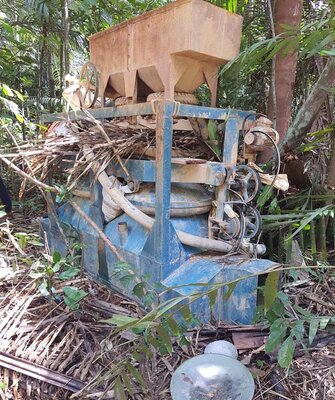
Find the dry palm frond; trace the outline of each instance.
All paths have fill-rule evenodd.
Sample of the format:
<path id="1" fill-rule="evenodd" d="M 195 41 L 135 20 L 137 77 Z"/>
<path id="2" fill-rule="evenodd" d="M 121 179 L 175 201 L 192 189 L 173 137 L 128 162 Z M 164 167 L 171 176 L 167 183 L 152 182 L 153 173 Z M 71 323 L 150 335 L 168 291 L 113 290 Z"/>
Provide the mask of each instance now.
<path id="1" fill-rule="evenodd" d="M 89 119 L 73 122 L 67 121 L 61 135 L 54 134 L 50 132 L 43 143 L 39 143 L 32 148 L 24 149 L 15 154 L 6 154 L 7 157 L 13 156 L 15 164 L 21 163 L 23 159 L 31 165 L 29 175 L 38 177 L 42 181 L 52 172 L 57 171 L 57 167 L 61 165 L 64 172 L 64 168 L 68 174 L 67 182 L 74 184 L 79 177 L 87 173 L 92 167 L 92 163 L 88 163 L 82 152 L 83 146 L 89 147 L 94 154 L 95 161 L 100 162 L 100 171 L 104 170 L 110 163 L 117 160 L 126 171 L 122 159 L 135 158 L 155 158 L 156 133 L 154 129 L 139 128 L 130 126 L 123 127 L 114 121 L 102 123 Z M 203 139 L 188 131 L 175 131 L 173 136 L 172 151 L 174 157 L 183 157 L 200 158 L 210 160 L 216 160 L 216 155 L 206 144 Z"/>
<path id="2" fill-rule="evenodd" d="M 133 356 L 136 352 L 136 337 L 142 337 L 131 332 L 115 332 L 114 327 L 100 321 L 116 314 L 134 317 L 144 316 L 137 305 L 113 293 L 105 287 L 91 280 L 85 275 L 75 281 L 66 282 L 66 285 L 75 285 L 89 294 L 82 302 L 79 310 L 74 312 L 68 309 L 62 301 L 44 297 L 38 291 L 33 280 L 26 273 L 28 266 L 19 257 L 11 237 L 27 228 L 27 219 L 17 217 L 14 224 L 4 224 L 5 229 L 2 233 L 4 247 L 1 255 L 18 271 L 8 278 L 0 281 L 0 350 L 5 352 L 90 384 L 91 393 L 78 398 L 93 398 L 93 390 L 112 393 L 115 380 L 111 375 L 115 366 L 122 365 L 126 358 L 139 370 L 147 386 L 146 392 L 132 379 L 133 395 L 128 397 L 132 399 L 157 399 L 170 400 L 169 386 L 172 373 L 183 361 L 202 352 L 207 343 L 216 339 L 231 339 L 231 328 L 224 324 L 186 332 L 189 342 L 187 346 L 181 345 L 178 340 L 173 338 L 173 353 L 162 356 L 151 346 L 152 357 L 144 356 L 138 361 Z M 259 376 L 255 399 L 274 400 L 279 398 L 300 399 L 335 399 L 334 390 L 334 370 L 333 363 L 335 352 L 333 344 L 314 352 L 313 357 L 304 354 L 294 361 L 289 376 L 282 370 L 277 369 L 275 364 L 267 364 L 260 370 L 256 363 L 253 371 Z M 1 389 L 0 398 L 33 399 L 31 400 L 69 399 L 72 393 L 41 381 L 27 377 L 0 367 L 0 381 L 6 385 L 6 389 Z M 286 288 L 288 295 L 301 307 L 314 314 L 332 317 L 334 313 L 331 294 L 334 292 L 335 282 L 333 275 L 322 281 L 312 280 L 298 286 L 290 285 Z M 36 259 L 39 255 L 38 248 L 28 245 L 24 249 L 27 254 L 26 259 Z M 54 281 L 57 291 L 61 288 L 62 282 Z M 33 232 L 37 232 L 37 225 L 28 225 Z M 7 235 L 6 229 L 10 230 L 11 236 Z"/>

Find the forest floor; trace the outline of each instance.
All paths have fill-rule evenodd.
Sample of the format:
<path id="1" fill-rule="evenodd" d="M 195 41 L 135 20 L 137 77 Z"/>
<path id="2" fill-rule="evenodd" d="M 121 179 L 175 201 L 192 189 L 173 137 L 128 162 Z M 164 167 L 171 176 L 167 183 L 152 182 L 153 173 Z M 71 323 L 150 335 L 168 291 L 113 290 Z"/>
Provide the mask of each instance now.
<path id="1" fill-rule="evenodd" d="M 44 297 L 37 287 L 38 277 L 31 276 L 30 270 L 33 263 L 46 257 L 44 248 L 38 244 L 39 226 L 35 215 L 21 214 L 17 212 L 12 220 L 0 222 L 0 399 L 66 399 L 92 381 L 96 383 L 96 392 L 85 397 L 82 392 L 75 398 L 118 398 L 110 386 L 114 379 L 106 379 L 109 370 L 127 357 L 131 357 L 134 332 L 113 333 L 113 328 L 101 321 L 116 314 L 131 317 L 143 316 L 143 310 L 135 303 L 92 281 L 83 271 L 73 279 L 62 282 L 57 276 L 53 276 L 54 296 Z M 289 370 L 281 369 L 276 362 L 276 353 L 269 357 L 264 354 L 264 342 L 268 333 L 262 326 L 242 328 L 222 323 L 218 326 L 206 326 L 199 329 L 190 330 L 187 334 L 189 345 L 173 342 L 173 353 L 162 357 L 154 349 L 151 357 L 143 357 L 134 364 L 141 374 L 148 389 L 145 395 L 139 386 L 133 383 L 133 399 L 170 399 L 169 386 L 172 373 L 180 363 L 190 357 L 202 353 L 206 344 L 216 339 L 225 339 L 243 342 L 244 352 L 240 352 L 240 358 L 251 370 L 255 377 L 256 387 L 255 400 L 306 399 L 310 400 L 335 399 L 335 343 L 335 334 L 329 329 L 319 333 L 319 340 L 313 349 L 298 352 Z M 300 305 L 302 296 L 304 309 L 333 317 L 335 308 L 332 297 L 335 289 L 335 279 L 330 276 L 328 280 L 320 281 L 310 276 L 299 285 L 294 285 L 286 290 Z M 85 291 L 86 295 L 81 301 L 78 310 L 72 311 L 58 295 L 62 293 L 64 286 L 70 286 Z M 127 378 L 120 376 L 123 383 Z"/>

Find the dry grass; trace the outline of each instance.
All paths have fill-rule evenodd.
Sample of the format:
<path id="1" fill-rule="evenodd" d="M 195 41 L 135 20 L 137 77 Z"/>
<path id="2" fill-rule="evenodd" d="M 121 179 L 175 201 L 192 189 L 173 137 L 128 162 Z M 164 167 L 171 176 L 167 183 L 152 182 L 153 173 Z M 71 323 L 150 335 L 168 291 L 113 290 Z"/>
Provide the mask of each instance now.
<path id="1" fill-rule="evenodd" d="M 335 400 L 335 345 L 329 345 L 317 351 L 311 352 L 310 354 L 299 357 L 292 364 L 288 372 L 280 369 L 275 365 L 268 368 L 262 377 L 257 380 L 258 390 L 253 400 L 277 400 L 281 399 L 300 400 Z"/>
<path id="2" fill-rule="evenodd" d="M 100 322 L 101 319 L 111 317 L 114 313 L 132 316 L 144 315 L 142 311 L 135 303 L 130 302 L 91 280 L 84 274 L 74 281 L 66 282 L 66 285 L 72 285 L 85 290 L 88 294 L 78 311 L 72 311 L 60 300 L 43 297 L 36 288 L 35 282 L 28 276 L 28 264 L 39 255 L 33 245 L 23 250 L 25 254 L 19 255 L 12 225 L 5 223 L 0 226 L 5 245 L 0 255 L 10 262 L 17 271 L 3 275 L 0 281 L 0 351 L 16 356 L 89 383 L 106 374 L 114 365 L 129 359 L 139 368 L 149 388 L 148 394 L 144 394 L 135 381 L 131 383 L 134 388 L 134 399 L 155 398 L 167 398 L 169 382 L 172 372 L 184 358 L 194 354 L 192 347 L 176 346 L 174 355 L 163 358 L 154 353 L 150 361 L 145 357 L 139 362 L 132 358 L 134 336 L 130 333 L 113 335 L 113 328 L 109 325 Z M 5 383 L 7 389 L 0 391 L 0 398 L 9 399 L 66 399 L 70 397 L 70 393 L 47 384 L 4 369 L 0 367 L 0 382 Z M 100 392 L 108 391 L 114 379 L 96 384 Z M 54 279 L 55 288 L 58 292 L 64 284 Z M 15 224 L 22 221 L 18 218 L 11 223 Z M 16 229 L 22 228 L 16 225 Z"/>

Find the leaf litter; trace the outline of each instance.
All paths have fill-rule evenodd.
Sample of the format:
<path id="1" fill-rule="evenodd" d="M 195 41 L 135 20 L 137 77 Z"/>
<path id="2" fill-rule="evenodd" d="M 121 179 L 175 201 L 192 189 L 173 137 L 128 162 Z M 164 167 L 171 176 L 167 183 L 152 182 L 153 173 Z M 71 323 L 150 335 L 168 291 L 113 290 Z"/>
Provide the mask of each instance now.
<path id="1" fill-rule="evenodd" d="M 264 332 L 264 327 L 257 326 L 241 328 L 230 325 L 208 326 L 187 331 L 188 343 L 181 343 L 176 339 L 171 339 L 172 352 L 162 356 L 153 346 L 149 346 L 151 354 L 142 353 L 142 357 L 137 357 L 134 342 L 135 333 L 130 331 L 113 334 L 114 327 L 104 324 L 102 320 L 119 316 L 126 318 L 139 318 L 144 315 L 143 310 L 135 303 L 93 281 L 84 273 L 70 281 L 55 280 L 56 289 L 73 286 L 87 293 L 80 302 L 79 309 L 73 311 L 62 302 L 41 295 L 29 274 L 29 265 L 40 256 L 42 249 L 34 244 L 28 244 L 24 249 L 25 257 L 18 251 L 14 233 L 22 231 L 22 222 L 26 228 L 28 222 L 18 215 L 11 223 L 3 222 L 0 226 L 2 242 L 0 255 L 3 261 L 1 267 L 12 271 L 0 280 L 0 351 L 80 381 L 86 388 L 78 398 L 117 399 L 170 399 L 169 386 L 172 373 L 180 363 L 192 356 L 202 353 L 205 345 L 216 339 L 232 339 L 232 333 L 252 329 Z M 248 365 L 256 377 L 256 391 L 254 399 L 264 399 L 268 400 L 283 399 L 301 400 L 306 399 L 335 399 L 335 345 L 328 341 L 329 333 L 325 331 L 327 315 L 329 321 L 334 315 L 332 294 L 335 288 L 334 278 L 330 276 L 321 282 L 316 280 L 305 280 L 302 285 L 289 285 L 285 290 L 303 309 L 323 316 L 323 333 L 316 335 L 317 342 L 309 353 L 301 349 L 288 371 L 277 367 L 275 354 L 271 362 L 264 356 L 264 345 L 253 350 Z M 73 392 L 0 366 L 0 398 L 20 400 L 33 399 L 70 399 Z M 31 234 L 39 231 L 36 222 L 29 225 Z M 242 358 L 246 359 L 251 351 L 241 350 Z M 125 369 L 119 375 L 115 369 L 119 364 Z M 122 363 L 127 360 L 126 369 Z M 261 363 L 262 356 L 265 361 Z"/>

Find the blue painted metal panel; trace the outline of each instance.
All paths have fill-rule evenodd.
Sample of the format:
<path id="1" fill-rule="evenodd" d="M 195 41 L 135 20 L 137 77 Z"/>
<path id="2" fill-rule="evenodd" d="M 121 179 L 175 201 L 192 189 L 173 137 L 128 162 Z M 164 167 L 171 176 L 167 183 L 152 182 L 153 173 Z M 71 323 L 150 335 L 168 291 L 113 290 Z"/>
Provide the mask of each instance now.
<path id="1" fill-rule="evenodd" d="M 182 263 L 185 262 L 187 258 L 187 254 L 176 233 L 174 228 L 171 222 L 168 230 L 169 234 L 168 238 L 165 237 L 164 240 L 168 241 L 168 246 L 162 249 L 162 257 L 158 261 L 155 256 L 155 260 L 160 264 L 160 277 L 159 281 L 165 278 L 171 273 L 175 270 L 179 268 Z M 155 248 L 157 246 L 156 237 L 155 224 L 150 232 L 149 236 L 143 250 L 142 254 L 148 258 L 152 258 L 152 254 L 154 254 Z"/>
<path id="2" fill-rule="evenodd" d="M 180 268 L 172 273 L 162 282 L 165 287 L 172 288 L 182 285 L 186 285 L 175 289 L 180 295 L 187 296 L 208 290 L 208 287 L 197 286 L 196 284 L 207 284 L 213 281 L 216 275 L 220 273 L 222 269 L 222 265 L 209 259 L 198 259 L 197 261 L 190 259 L 183 264 Z"/>
<path id="3" fill-rule="evenodd" d="M 116 246 L 132 269 L 137 270 L 140 276 L 148 275 L 150 283 L 155 283 L 163 280 L 164 285 L 171 288 L 182 285 L 186 287 L 173 289 L 169 296 L 186 295 L 206 290 L 197 286 L 188 286 L 193 283 L 218 283 L 227 282 L 256 273 L 265 271 L 275 264 L 269 260 L 241 260 L 237 258 L 224 258 L 224 261 L 216 261 L 212 256 L 202 257 L 192 255 L 196 250 L 183 246 L 183 255 L 179 254 L 180 248 L 173 246 L 174 250 L 168 266 L 155 260 L 152 256 L 152 250 L 144 251 L 148 243 L 149 231 L 145 229 L 125 215 L 121 215 L 106 226 L 105 233 Z M 79 230 L 83 248 L 83 264 L 88 273 L 93 277 L 101 279 L 111 287 L 125 294 L 131 294 L 131 288 L 126 289 L 117 280 L 114 273 L 119 261 L 111 251 L 105 248 L 104 244 L 84 221 L 76 216 L 71 207 L 67 205 L 61 207 L 59 211 L 61 221 Z M 231 296 L 227 301 L 222 298 L 218 300 L 213 310 L 216 318 L 246 324 L 252 323 L 256 306 L 258 281 L 257 277 L 251 277 L 237 284 Z M 170 219 L 175 228 L 192 233 L 196 232 L 207 237 L 207 215 Z M 42 223 L 42 227 L 48 234 L 50 247 L 60 250 L 65 248 L 55 224 L 47 218 Z M 203 322 L 209 322 L 211 315 L 208 298 L 204 297 L 191 305 L 191 311 Z M 79 203 L 96 223 L 100 224 L 100 211 L 94 206 L 88 206 L 89 201 L 80 199 Z M 121 245 L 117 227 L 119 222 L 127 222 L 129 235 L 125 243 Z"/>
<path id="4" fill-rule="evenodd" d="M 90 180 L 87 187 L 91 192 L 91 200 L 92 204 L 100 209 L 102 204 L 102 188 L 101 184 L 97 181 L 96 180 L 96 178 L 93 173 L 94 172 L 90 172 Z M 92 182 L 96 181 L 93 185 Z"/>
<path id="5" fill-rule="evenodd" d="M 229 171 L 231 171 L 231 167 L 235 166 L 237 161 L 238 151 L 239 125 L 239 119 L 233 116 L 228 119 L 226 124 L 223 148 L 223 159 L 222 164 L 227 168 L 228 172 L 228 180 L 230 179 Z M 216 213 L 216 217 L 219 221 L 223 219 L 224 211 L 224 205 L 228 198 L 228 191 L 226 185 L 222 185 L 217 188 L 216 194 L 217 204 Z"/>
<path id="6" fill-rule="evenodd" d="M 149 233 L 148 230 L 133 220 L 126 214 L 123 214 L 118 217 L 112 221 L 107 224 L 104 231 L 106 235 L 111 241 L 115 246 L 119 247 L 131 252 L 136 255 L 140 254 L 143 249 Z M 126 223 L 128 228 L 128 238 L 122 246 L 121 239 L 118 230 L 118 223 Z"/>
<path id="7" fill-rule="evenodd" d="M 43 218 L 40 223 L 40 235 L 43 242 L 47 239 L 49 249 L 53 250 L 57 250 L 64 258 L 67 253 L 67 248 L 66 244 L 61 235 L 57 225 L 52 215 L 48 218 Z"/>
<path id="8" fill-rule="evenodd" d="M 155 161 L 149 160 L 136 160 L 130 159 L 128 160 L 123 160 L 123 162 L 126 167 L 129 174 L 133 180 L 143 182 L 156 182 L 156 165 Z M 222 179 L 226 174 L 226 169 L 222 163 L 216 162 L 207 162 L 206 165 L 207 172 L 206 179 L 199 179 L 198 183 L 202 183 L 215 186 L 222 184 Z M 171 164 L 171 182 L 183 182 L 187 181 L 183 177 L 184 170 L 189 176 L 189 170 L 195 165 L 185 165 Z M 114 163 L 108 167 L 108 173 L 120 178 L 128 178 L 122 166 L 118 163 Z"/>
<path id="9" fill-rule="evenodd" d="M 101 246 L 99 248 L 99 235 L 89 226 L 85 220 L 81 219 L 78 229 L 80 233 L 80 237 L 82 245 L 82 264 L 89 273 L 93 276 L 98 276 L 100 267 L 99 268 L 100 260 L 99 254 Z M 100 210 L 95 206 L 90 206 L 87 214 L 97 225 L 101 229 L 103 229 L 103 223 Z"/>
<path id="10" fill-rule="evenodd" d="M 99 273 L 99 254 L 101 247 L 99 249 L 99 234 L 77 213 L 73 209 L 69 204 L 63 204 L 58 211 L 59 221 L 67 234 L 74 241 L 79 241 L 82 246 L 82 264 L 91 275 L 97 276 Z M 100 229 L 103 229 L 103 222 L 101 209 L 94 204 L 99 201 L 99 188 L 92 191 L 98 190 L 92 198 L 95 199 L 94 203 L 87 199 L 82 199 L 75 196 L 74 200 L 88 217 L 93 220 Z M 53 249 L 61 250 L 64 256 L 66 253 L 66 246 L 59 232 L 56 224 L 52 222 L 52 216 L 49 216 L 52 228 L 48 227 L 46 222 L 43 222 L 42 228 L 48 232 L 48 235 L 51 239 L 50 247 Z"/>
<path id="11" fill-rule="evenodd" d="M 165 296 L 189 295 L 207 289 L 189 285 L 193 283 L 218 283 L 227 282 L 259 272 L 265 271 L 274 264 L 267 260 L 258 260 L 220 259 L 212 255 L 202 256 L 196 255 L 201 251 L 181 244 L 176 234 L 176 229 L 200 236 L 208 237 L 207 214 L 198 216 L 170 218 L 170 201 L 171 181 L 178 182 L 182 177 L 184 166 L 171 164 L 173 117 L 178 116 L 222 120 L 226 120 L 223 163 L 207 163 L 208 173 L 203 183 L 218 186 L 217 199 L 219 203 L 218 212 L 223 213 L 223 204 L 227 197 L 222 181 L 218 180 L 217 174 L 227 173 L 226 168 L 236 165 L 238 139 L 243 120 L 251 112 L 186 105 L 176 108 L 174 101 L 157 102 L 157 118 L 156 141 L 157 155 L 156 162 L 148 160 L 129 160 L 126 165 L 132 179 L 143 182 L 155 182 L 156 212 L 155 222 L 151 230 L 145 229 L 126 215 L 121 215 L 103 228 L 101 208 L 102 199 L 100 184 L 94 184 L 91 189 L 91 199 L 74 198 L 80 208 L 102 229 L 116 247 L 126 262 L 142 276 L 147 275 L 150 283 L 162 282 L 173 290 Z M 125 294 L 129 294 L 132 288 L 125 289 L 115 276 L 119 261 L 111 250 L 107 248 L 96 232 L 67 204 L 59 208 L 59 217 L 61 222 L 71 227 L 72 233 L 78 232 L 83 246 L 83 265 L 90 275 Z M 251 323 L 254 315 L 257 299 L 258 277 L 249 277 L 236 285 L 232 294 L 228 300 L 224 300 L 222 290 L 213 309 L 216 319 L 224 319 L 231 322 Z M 151 103 L 145 103 L 118 107 L 91 110 L 92 115 L 99 119 L 126 116 L 153 114 Z M 42 221 L 42 228 L 47 232 L 50 247 L 65 251 L 55 221 L 50 218 Z M 211 315 L 208 298 L 204 296 L 189 307 L 202 322 L 209 322 Z M 127 222 L 128 236 L 121 241 L 118 226 L 119 222 Z M 120 166 L 116 164 L 114 171 L 116 176 L 127 178 Z M 79 119 L 85 117 L 85 112 L 70 113 L 70 119 Z M 54 115 L 44 119 L 50 121 L 60 117 Z M 175 288 L 180 285 L 186 285 L 182 288 Z"/>
<path id="12" fill-rule="evenodd" d="M 224 261 L 215 261 L 208 257 L 196 257 L 189 260 L 162 282 L 163 285 L 173 290 L 166 298 L 178 295 L 190 295 L 208 290 L 211 286 L 204 287 L 194 286 L 188 286 L 189 284 L 204 283 L 210 284 L 219 283 L 230 282 L 243 277 L 248 277 L 237 283 L 230 297 L 225 299 L 222 292 L 218 294 L 218 298 L 213 311 L 216 320 L 222 320 L 244 324 L 251 324 L 254 318 L 256 309 L 257 298 L 258 276 L 250 277 L 250 275 L 264 272 L 272 267 L 276 264 L 268 260 L 242 260 L 238 258 L 227 259 Z M 191 308 L 202 323 L 210 322 L 211 314 L 208 298 L 202 298 L 191 304 Z M 181 285 L 186 285 L 183 287 L 177 287 Z"/>
<path id="13" fill-rule="evenodd" d="M 172 250 L 171 260 L 169 264 L 163 264 L 156 262 L 153 256 L 153 240 L 150 236 L 150 232 L 134 221 L 126 214 L 122 214 L 114 220 L 107 224 L 105 228 L 105 234 L 118 249 L 121 250 L 125 260 L 131 268 L 137 269 L 140 275 L 150 275 L 149 281 L 152 283 L 158 282 L 153 280 L 153 276 L 159 276 L 160 280 L 169 275 L 173 270 L 177 268 L 188 258 L 194 254 L 199 253 L 199 249 L 192 248 L 188 246 L 182 246 L 175 235 L 170 239 Z M 198 232 L 199 236 L 207 237 L 207 215 L 201 215 L 193 217 L 185 217 L 171 218 L 171 222 L 174 228 L 170 229 L 184 230 L 187 233 Z M 107 259 L 107 266 L 109 273 L 117 267 L 117 260 L 113 253 L 108 249 L 106 249 Z M 118 231 L 118 223 L 126 223 L 128 228 L 128 238 L 122 245 Z M 156 271 L 149 270 L 148 265 L 148 261 L 151 265 L 155 265 Z"/>
<path id="14" fill-rule="evenodd" d="M 104 230 L 105 233 L 112 243 L 136 254 L 140 254 L 149 235 L 149 231 L 125 214 L 123 214 L 107 224 Z M 207 214 L 190 217 L 185 217 L 171 218 L 171 222 L 175 230 L 183 230 L 184 232 L 191 233 L 197 232 L 198 235 L 202 237 L 207 237 L 208 229 Z M 128 238 L 125 243 L 121 246 L 120 236 L 118 232 L 118 224 L 124 222 L 126 223 L 128 227 Z M 187 246 L 183 246 L 186 248 L 189 255 L 190 255 L 200 251 Z"/>
<path id="15" fill-rule="evenodd" d="M 235 165 L 236 165 L 238 153 L 239 126 L 239 119 L 235 117 L 230 117 L 226 123 L 224 140 L 223 151 L 223 158 L 222 163 L 226 168 L 230 168 Z"/>

